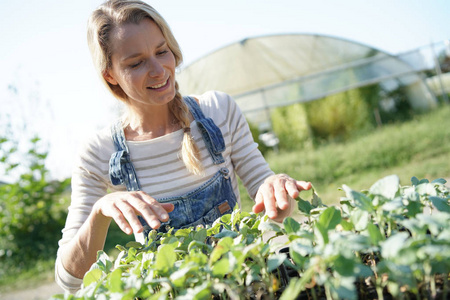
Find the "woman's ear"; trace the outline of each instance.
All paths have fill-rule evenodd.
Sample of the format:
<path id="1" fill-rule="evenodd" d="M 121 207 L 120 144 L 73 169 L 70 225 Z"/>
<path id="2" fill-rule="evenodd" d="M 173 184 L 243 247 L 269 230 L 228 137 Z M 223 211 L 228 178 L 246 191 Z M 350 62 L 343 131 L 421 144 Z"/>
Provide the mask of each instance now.
<path id="1" fill-rule="evenodd" d="M 118 85 L 118 83 L 111 74 L 109 70 L 105 70 L 104 72 L 103 70 L 103 78 L 109 83 L 113 85 Z"/>

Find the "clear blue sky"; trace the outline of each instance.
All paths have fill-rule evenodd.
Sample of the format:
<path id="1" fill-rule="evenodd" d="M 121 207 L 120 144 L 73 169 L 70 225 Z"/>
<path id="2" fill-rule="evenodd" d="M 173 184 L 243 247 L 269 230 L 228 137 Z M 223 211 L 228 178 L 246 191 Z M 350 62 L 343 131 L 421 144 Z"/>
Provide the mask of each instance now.
<path id="1" fill-rule="evenodd" d="M 106 125 L 112 117 L 116 100 L 106 93 L 93 69 L 85 38 L 86 22 L 90 12 L 103 1 L 97 0 L 64 1 L 60 0 L 0 0 L 0 69 L 0 105 L 15 110 L 22 109 L 21 118 L 30 118 L 37 113 L 37 119 L 30 119 L 31 129 L 38 130 L 51 146 L 49 164 L 55 176 L 69 176 L 75 150 L 83 135 L 92 130 Z M 379 0 L 375 1 L 351 0 L 228 0 L 224 1 L 206 0 L 157 0 L 149 2 L 166 18 L 181 46 L 185 57 L 185 65 L 219 48 L 247 37 L 286 33 L 314 33 L 344 38 L 365 44 L 394 54 L 410 50 L 430 43 L 450 39 L 450 0 Z M 13 96 L 8 87 L 12 83 L 20 92 Z"/>

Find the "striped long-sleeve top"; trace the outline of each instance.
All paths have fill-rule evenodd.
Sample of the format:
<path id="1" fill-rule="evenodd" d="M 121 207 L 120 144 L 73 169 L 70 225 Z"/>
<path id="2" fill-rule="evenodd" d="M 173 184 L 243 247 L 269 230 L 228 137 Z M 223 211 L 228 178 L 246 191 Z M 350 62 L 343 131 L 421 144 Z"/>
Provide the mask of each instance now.
<path id="1" fill-rule="evenodd" d="M 212 177 L 224 165 L 214 165 L 195 121 L 191 125 L 191 133 L 200 151 L 203 164 L 205 171 L 203 176 L 190 174 L 179 156 L 183 134 L 183 130 L 179 130 L 161 137 L 145 141 L 127 141 L 130 155 L 143 191 L 156 199 L 181 195 L 193 190 Z M 257 147 L 252 137 L 248 124 L 236 103 L 229 95 L 219 92 L 208 92 L 201 95 L 195 95 L 205 116 L 211 118 L 220 129 L 225 141 L 226 149 L 223 154 L 226 166 L 230 171 L 233 189 L 240 205 L 239 191 L 236 175 L 241 179 L 249 194 L 253 199 L 259 187 L 267 177 L 273 174 Z M 109 160 L 112 153 L 116 151 L 111 135 L 110 126 L 95 133 L 81 147 L 74 166 L 72 177 L 72 195 L 68 215 L 62 237 L 59 243 L 60 247 L 71 240 L 88 217 L 95 203 L 108 192 L 125 191 L 125 186 L 115 186 L 111 184 L 109 177 Z M 56 262 L 56 280 L 63 289 L 73 292 L 80 288 L 82 280 L 71 275 L 64 268 L 58 255 Z M 143 241 L 143 237 L 136 236 L 137 240 Z"/>

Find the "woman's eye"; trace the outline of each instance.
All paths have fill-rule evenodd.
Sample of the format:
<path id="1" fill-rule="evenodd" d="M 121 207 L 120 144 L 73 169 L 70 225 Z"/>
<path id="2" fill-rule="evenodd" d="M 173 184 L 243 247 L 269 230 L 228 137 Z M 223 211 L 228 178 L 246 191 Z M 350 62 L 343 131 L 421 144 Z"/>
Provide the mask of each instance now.
<path id="1" fill-rule="evenodd" d="M 169 52 L 167 51 L 169 50 L 163 50 L 159 52 L 158 51 L 158 55 L 163 55 Z"/>
<path id="2" fill-rule="evenodd" d="M 136 68 L 143 62 L 141 61 L 138 62 L 130 65 L 130 68 Z"/>

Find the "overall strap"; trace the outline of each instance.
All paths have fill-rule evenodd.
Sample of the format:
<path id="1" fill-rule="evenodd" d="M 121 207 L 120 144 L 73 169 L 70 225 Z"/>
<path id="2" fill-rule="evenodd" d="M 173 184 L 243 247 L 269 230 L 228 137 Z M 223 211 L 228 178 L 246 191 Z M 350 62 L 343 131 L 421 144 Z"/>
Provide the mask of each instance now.
<path id="1" fill-rule="evenodd" d="M 216 164 L 221 164 L 225 161 L 221 153 L 225 150 L 225 143 L 222 134 L 220 130 L 211 118 L 206 118 L 196 100 L 188 96 L 182 97 L 188 106 L 190 111 L 194 117 L 199 128 L 201 132 L 203 139 L 210 154 L 215 165 Z"/>
<path id="2" fill-rule="evenodd" d="M 125 184 L 128 191 L 137 191 L 141 189 L 136 173 L 135 169 L 131 161 L 128 148 L 126 142 L 124 133 L 121 122 L 119 120 L 111 129 L 111 134 L 117 151 L 112 154 L 109 163 L 109 171 L 110 179 L 113 185 L 118 185 Z"/>

